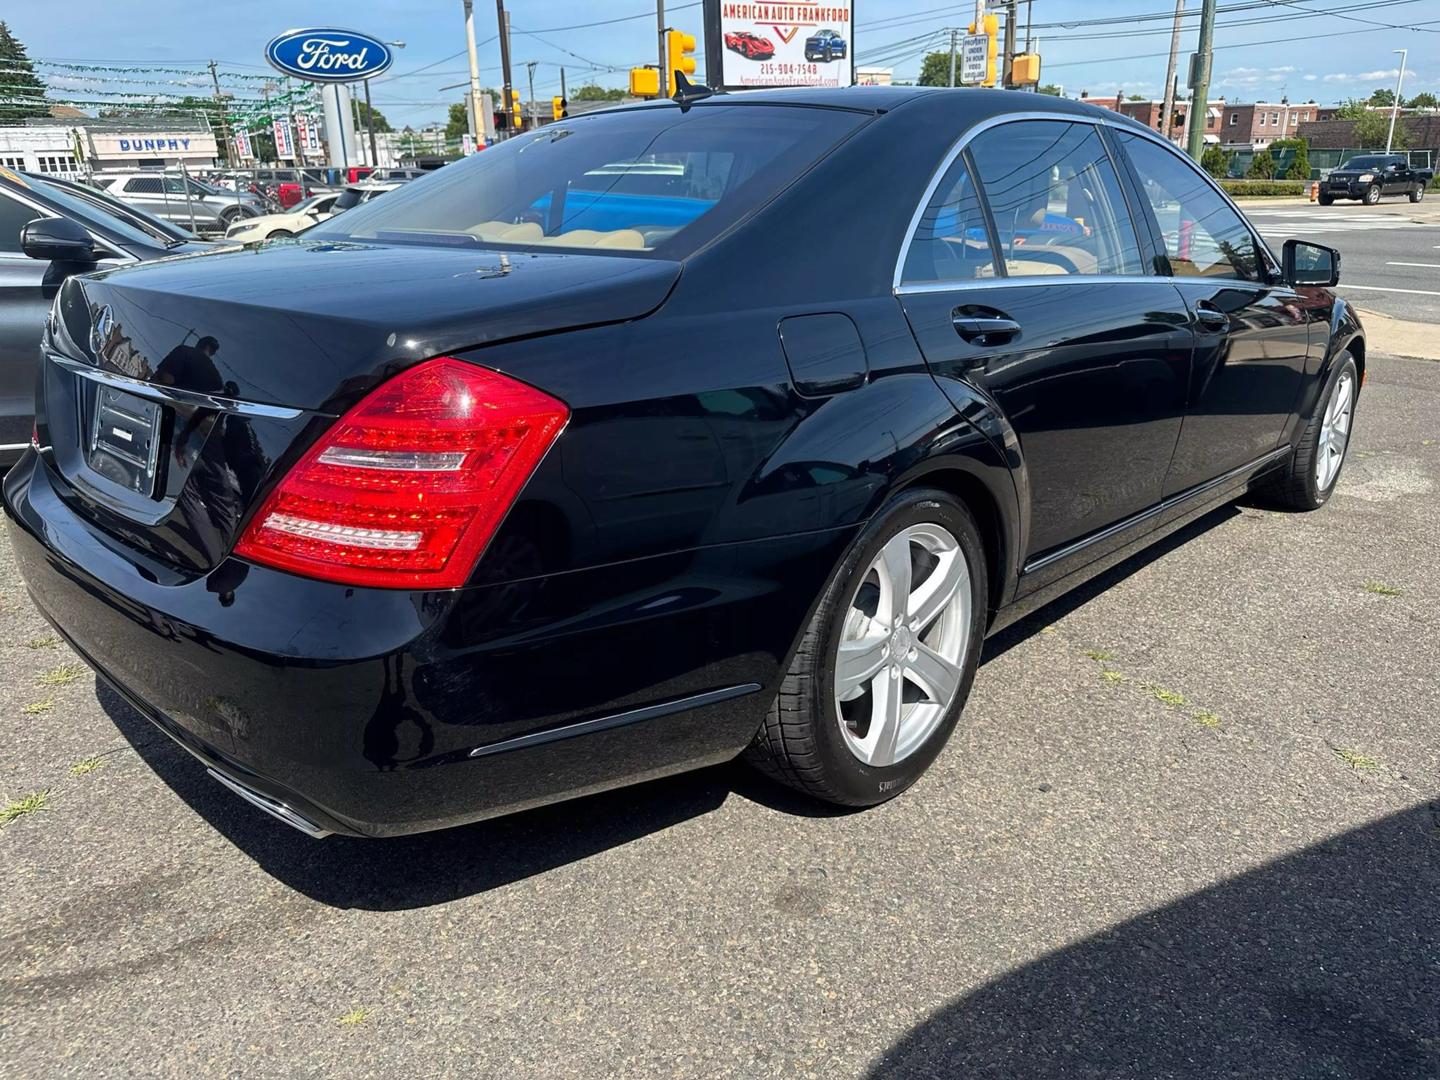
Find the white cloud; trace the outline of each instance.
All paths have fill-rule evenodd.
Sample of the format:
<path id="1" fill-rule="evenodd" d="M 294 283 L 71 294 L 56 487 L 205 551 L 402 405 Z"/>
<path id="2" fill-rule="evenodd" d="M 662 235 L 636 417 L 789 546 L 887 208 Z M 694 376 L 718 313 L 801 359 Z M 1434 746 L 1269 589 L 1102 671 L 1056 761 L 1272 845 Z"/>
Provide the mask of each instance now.
<path id="1" fill-rule="evenodd" d="M 1315 81 L 1320 77 L 1312 73 L 1308 73 L 1303 76 L 1304 81 Z"/>
<path id="2" fill-rule="evenodd" d="M 1377 70 L 1360 73 L 1354 78 L 1361 81 L 1385 79 L 1396 79 L 1399 75 L 1399 69 Z"/>

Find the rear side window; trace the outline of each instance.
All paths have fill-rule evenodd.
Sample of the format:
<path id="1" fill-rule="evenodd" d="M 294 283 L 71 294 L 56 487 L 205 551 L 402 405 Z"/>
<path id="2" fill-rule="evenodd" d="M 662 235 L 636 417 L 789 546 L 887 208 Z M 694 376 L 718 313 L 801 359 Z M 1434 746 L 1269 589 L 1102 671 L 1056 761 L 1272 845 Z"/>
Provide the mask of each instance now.
<path id="1" fill-rule="evenodd" d="M 1260 281 L 1259 257 L 1253 236 L 1239 215 L 1186 158 L 1152 141 L 1126 133 L 1121 136 L 1121 143 L 1135 169 L 1145 195 L 1157 219 L 1173 274 L 1182 277 L 1212 277 Z"/>
<path id="2" fill-rule="evenodd" d="M 919 219 L 906 256 L 901 283 L 916 284 L 970 280 L 995 277 L 994 260 L 982 211 L 966 160 L 962 155 L 951 165 Z"/>
<path id="3" fill-rule="evenodd" d="M 153 194 L 158 194 L 162 192 L 161 177 L 135 177 L 126 181 L 124 189 L 126 193 Z"/>
<path id="4" fill-rule="evenodd" d="M 666 257 L 684 257 L 697 244 L 765 202 L 865 120 L 862 115 L 839 110 L 777 106 L 704 104 L 685 110 L 664 107 L 620 111 L 549 125 L 448 166 L 422 183 L 406 185 L 312 230 L 309 237 L 454 245 L 542 247 L 661 253 Z"/>
<path id="5" fill-rule="evenodd" d="M 1018 121 L 987 130 L 973 140 L 969 148 L 991 210 L 1007 276 L 1078 275 L 1128 275 L 1144 273 L 1137 230 L 1129 212 L 1118 177 L 1099 129 L 1095 125 L 1048 121 Z"/>

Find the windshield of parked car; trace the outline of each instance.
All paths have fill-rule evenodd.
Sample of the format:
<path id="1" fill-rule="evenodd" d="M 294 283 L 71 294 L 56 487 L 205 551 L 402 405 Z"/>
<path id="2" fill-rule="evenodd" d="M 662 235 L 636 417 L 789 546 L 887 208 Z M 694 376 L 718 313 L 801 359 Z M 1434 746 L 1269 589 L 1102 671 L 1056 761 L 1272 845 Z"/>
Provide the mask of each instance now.
<path id="1" fill-rule="evenodd" d="M 120 217 L 85 199 L 74 195 L 37 177 L 28 174 L 25 178 L 27 185 L 56 211 L 74 219 L 85 226 L 110 235 L 117 241 L 136 244 L 153 249 L 159 238 L 144 231 Z M 166 237 L 162 243 L 168 243 L 174 237 Z"/>
<path id="2" fill-rule="evenodd" d="M 865 120 L 864 115 L 840 110 L 779 106 L 704 103 L 688 109 L 653 107 L 615 111 L 554 124 L 506 141 L 306 232 L 307 238 L 462 246 L 580 249 L 657 254 L 678 259 L 771 197 Z"/>
<path id="3" fill-rule="evenodd" d="M 1351 169 L 1379 169 L 1395 162 L 1399 159 L 1376 156 L 1362 156 L 1353 158 L 1346 162 L 1344 167 Z"/>
<path id="4" fill-rule="evenodd" d="M 194 235 L 174 224 L 152 216 L 137 208 L 123 202 L 101 189 L 96 189 L 79 182 L 59 182 L 51 178 L 43 178 L 27 174 L 32 184 L 46 192 L 56 191 L 94 206 L 103 213 L 120 219 L 168 246 L 184 243 L 195 239 Z"/>
<path id="5" fill-rule="evenodd" d="M 322 203 L 337 198 L 332 194 L 321 194 L 306 199 L 292 207 L 288 213 L 296 213 L 323 212 Z"/>

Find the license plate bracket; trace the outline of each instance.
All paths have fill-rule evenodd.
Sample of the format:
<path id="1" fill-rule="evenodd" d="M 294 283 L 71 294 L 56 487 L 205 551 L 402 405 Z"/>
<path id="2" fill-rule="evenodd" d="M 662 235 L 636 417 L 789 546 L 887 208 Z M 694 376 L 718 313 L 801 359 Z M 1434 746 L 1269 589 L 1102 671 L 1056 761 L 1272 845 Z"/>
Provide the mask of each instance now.
<path id="1" fill-rule="evenodd" d="M 154 496 L 163 413 L 160 403 L 108 386 L 97 386 L 91 425 L 87 462 L 92 470 L 124 488 L 147 497 Z"/>

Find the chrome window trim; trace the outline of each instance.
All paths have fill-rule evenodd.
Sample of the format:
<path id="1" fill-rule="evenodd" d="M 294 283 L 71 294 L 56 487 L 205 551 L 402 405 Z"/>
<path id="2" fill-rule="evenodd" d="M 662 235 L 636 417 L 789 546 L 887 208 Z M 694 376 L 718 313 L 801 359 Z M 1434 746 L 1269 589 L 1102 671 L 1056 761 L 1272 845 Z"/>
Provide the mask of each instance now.
<path id="1" fill-rule="evenodd" d="M 933 174 L 913 214 L 902 242 L 892 278 L 893 293 L 947 291 L 961 288 L 994 287 L 1023 280 L 1033 283 L 1057 284 L 1062 281 L 1093 283 L 1110 281 L 1181 280 L 1171 275 L 1047 275 L 1026 279 L 1003 278 L 908 284 L 903 283 L 903 269 L 920 222 L 938 187 L 957 158 L 975 138 L 987 131 L 1005 124 L 1029 121 L 1044 121 L 1086 124 L 1146 138 L 1175 154 L 1210 186 L 1241 219 L 1258 247 L 1264 250 L 1273 264 L 1277 265 L 1273 253 L 1241 209 L 1214 179 L 1160 134 L 1121 116 L 1109 117 L 1046 111 L 1006 113 L 991 117 L 968 128 L 950 148 Z M 1244 284 L 1267 285 L 1266 281 L 1250 282 L 1238 279 L 1230 279 Z M 977 176 L 974 180 L 978 188 L 981 182 Z M 1120 163 L 1114 162 L 1116 169 L 1120 171 Z"/>

